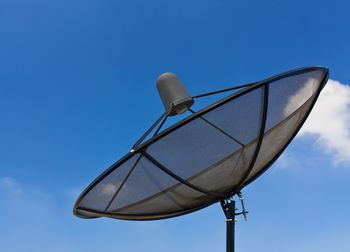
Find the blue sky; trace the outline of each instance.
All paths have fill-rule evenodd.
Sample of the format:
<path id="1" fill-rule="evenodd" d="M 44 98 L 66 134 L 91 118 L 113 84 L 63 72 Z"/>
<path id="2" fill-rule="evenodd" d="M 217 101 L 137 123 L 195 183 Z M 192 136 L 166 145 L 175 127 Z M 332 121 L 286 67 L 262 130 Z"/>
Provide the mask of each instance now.
<path id="1" fill-rule="evenodd" d="M 350 219 L 348 215 L 350 209 L 349 186 L 350 170 L 350 80 L 350 22 L 349 1 L 132 1 L 0 0 L 0 225 L 0 251 L 203 251 L 225 251 L 225 217 L 217 204 L 192 214 L 167 220 L 144 222 L 133 222 L 108 219 L 84 220 L 73 216 L 72 207 L 79 193 L 108 166 L 125 154 L 151 123 L 164 111 L 155 87 L 155 80 L 161 73 L 170 71 L 176 73 L 192 95 L 260 80 L 275 74 L 303 66 L 320 65 L 329 67 L 332 79 L 302 132 L 270 170 L 243 191 L 249 212 L 248 223 L 240 220 L 236 227 L 236 251 L 350 251 Z"/>

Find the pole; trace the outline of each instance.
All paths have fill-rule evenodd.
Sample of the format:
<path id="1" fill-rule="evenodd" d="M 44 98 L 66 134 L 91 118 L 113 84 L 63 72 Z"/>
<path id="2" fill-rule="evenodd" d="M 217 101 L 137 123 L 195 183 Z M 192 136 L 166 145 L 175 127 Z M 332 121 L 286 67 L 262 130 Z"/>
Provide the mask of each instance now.
<path id="1" fill-rule="evenodd" d="M 234 248 L 235 242 L 235 234 L 234 230 L 235 226 L 235 209 L 236 211 L 235 205 L 235 201 L 233 200 L 226 201 L 226 200 L 221 202 L 222 207 L 226 217 L 226 252 L 234 252 L 235 250 L 235 246 Z"/>
<path id="2" fill-rule="evenodd" d="M 235 219 L 235 201 L 231 201 L 228 206 L 228 215 L 226 221 L 226 251 L 229 252 L 234 252 L 235 250 L 235 246 L 234 248 L 235 242 Z"/>

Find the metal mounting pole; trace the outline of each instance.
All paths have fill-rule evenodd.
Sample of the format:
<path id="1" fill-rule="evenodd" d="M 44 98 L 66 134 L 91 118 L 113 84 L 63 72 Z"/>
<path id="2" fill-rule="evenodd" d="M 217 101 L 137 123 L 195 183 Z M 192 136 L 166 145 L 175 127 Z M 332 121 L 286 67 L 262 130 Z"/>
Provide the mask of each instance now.
<path id="1" fill-rule="evenodd" d="M 241 212 L 236 213 L 237 208 L 236 210 L 235 202 L 233 199 L 233 195 L 220 201 L 223 210 L 226 217 L 226 252 L 234 252 L 235 250 L 235 222 L 237 221 L 235 218 L 236 215 L 243 215 L 246 222 L 247 218 L 247 213 L 249 212 L 245 210 L 242 193 L 239 191 L 237 194 L 241 202 L 242 210 Z"/>
<path id="2" fill-rule="evenodd" d="M 225 200 L 221 202 L 222 207 L 226 217 L 226 252 L 234 252 L 235 250 L 235 234 L 234 230 L 235 226 L 235 210 L 236 210 L 235 206 L 235 202 L 234 200 L 230 200 L 230 201 Z"/>

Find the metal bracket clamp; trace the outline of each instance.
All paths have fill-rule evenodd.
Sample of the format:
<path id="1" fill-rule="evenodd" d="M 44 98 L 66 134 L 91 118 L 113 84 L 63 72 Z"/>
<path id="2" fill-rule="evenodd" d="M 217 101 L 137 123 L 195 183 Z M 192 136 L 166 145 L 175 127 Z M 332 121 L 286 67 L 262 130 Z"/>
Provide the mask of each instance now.
<path id="1" fill-rule="evenodd" d="M 243 196 L 241 192 L 238 192 L 237 195 L 239 198 L 241 202 L 242 210 L 242 212 L 235 214 L 238 215 L 243 214 L 245 221 L 247 221 L 247 217 L 248 211 L 245 210 L 244 201 L 244 200 Z"/>
<path id="2" fill-rule="evenodd" d="M 225 215 L 227 219 L 226 222 L 233 222 L 233 219 L 236 223 L 237 221 L 237 220 L 233 218 L 238 215 L 243 215 L 246 222 L 247 220 L 247 215 L 249 212 L 245 210 L 243 194 L 240 192 L 238 192 L 237 195 L 241 203 L 242 209 L 242 211 L 240 212 L 235 212 L 238 210 L 235 206 L 235 204 L 233 198 L 233 197 L 228 198 L 223 200 L 221 200 L 221 205 Z"/>
<path id="3" fill-rule="evenodd" d="M 222 202 L 220 202 L 225 215 L 227 219 L 226 221 L 228 222 L 233 220 L 236 214 L 235 213 L 236 209 L 237 210 L 235 207 L 235 202 L 232 198 L 229 198 L 225 199 L 220 201 Z"/>

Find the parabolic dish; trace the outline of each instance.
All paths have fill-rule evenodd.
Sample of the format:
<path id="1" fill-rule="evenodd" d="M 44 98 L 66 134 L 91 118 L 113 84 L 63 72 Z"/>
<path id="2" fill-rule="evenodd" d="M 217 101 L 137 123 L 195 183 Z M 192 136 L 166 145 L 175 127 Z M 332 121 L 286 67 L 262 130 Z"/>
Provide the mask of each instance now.
<path id="1" fill-rule="evenodd" d="M 106 217 L 134 220 L 149 220 L 167 218 L 182 215 L 202 208 L 235 194 L 259 176 L 271 166 L 295 136 L 305 121 L 328 78 L 328 69 L 323 67 L 308 67 L 287 72 L 256 83 L 224 98 L 217 102 L 189 116 L 151 138 L 123 157 L 92 182 L 79 197 L 74 207 L 74 214 L 83 218 Z"/>

